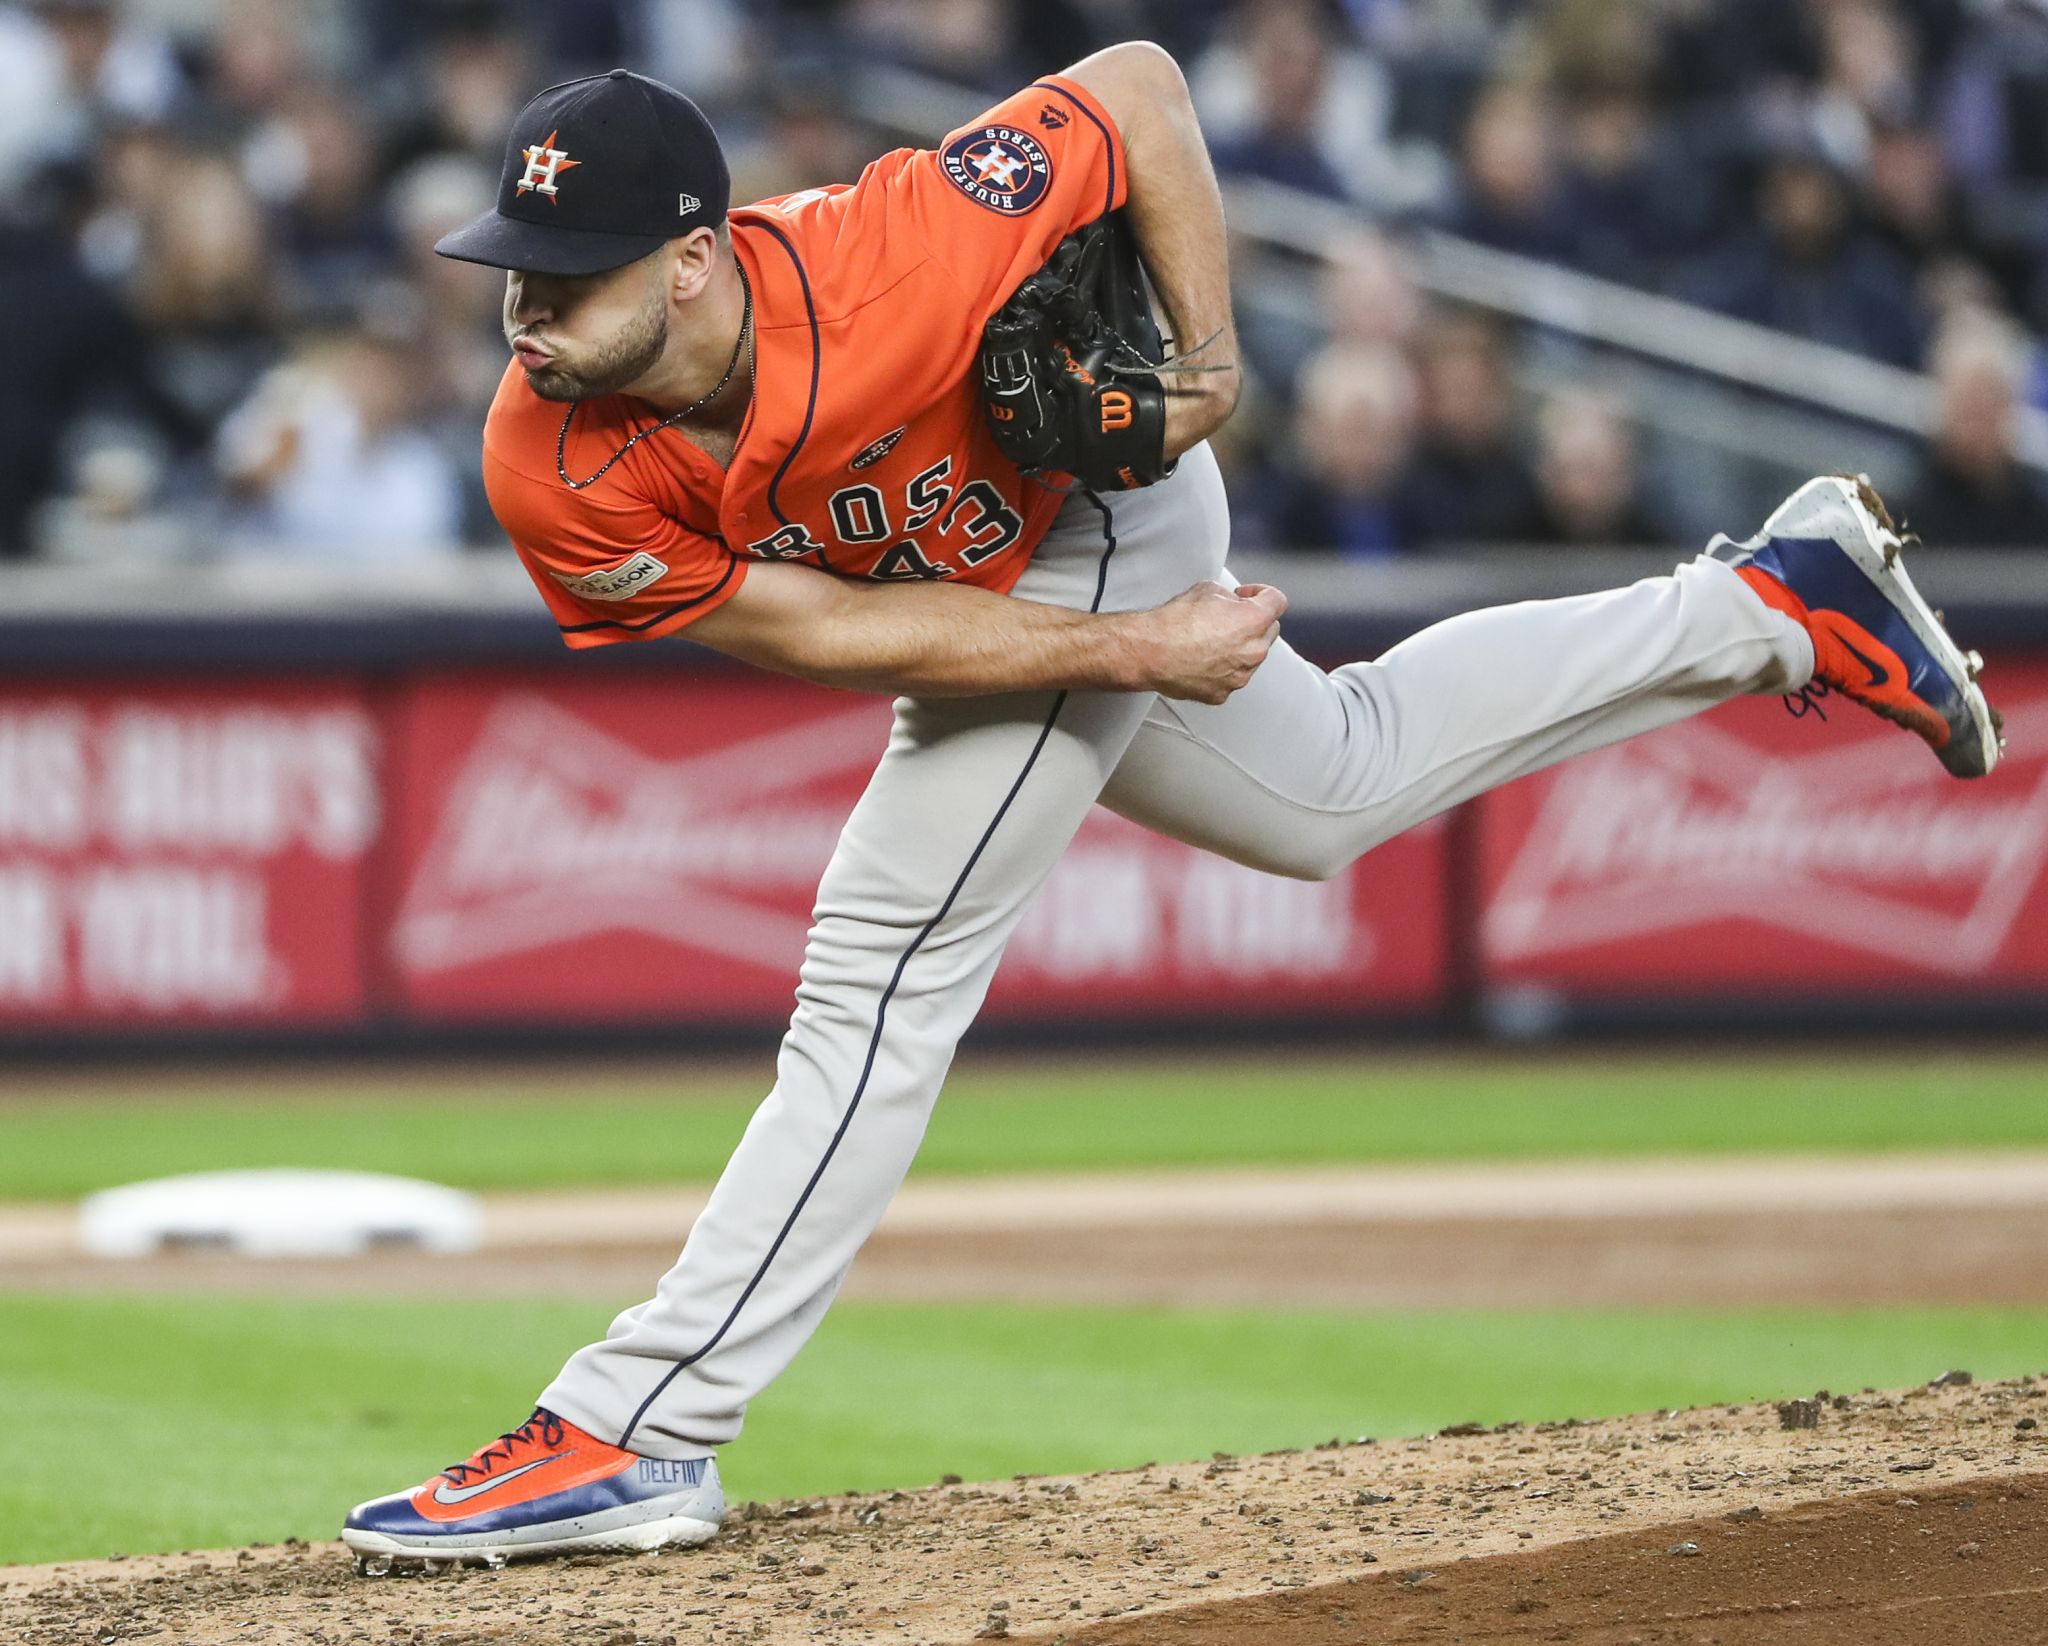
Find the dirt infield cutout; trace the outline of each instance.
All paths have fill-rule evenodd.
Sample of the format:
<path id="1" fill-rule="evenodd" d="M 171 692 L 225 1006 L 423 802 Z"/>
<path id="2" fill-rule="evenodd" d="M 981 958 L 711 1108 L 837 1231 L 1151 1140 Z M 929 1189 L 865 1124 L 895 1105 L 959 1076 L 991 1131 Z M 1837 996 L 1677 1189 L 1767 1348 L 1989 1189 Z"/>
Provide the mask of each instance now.
<path id="1" fill-rule="evenodd" d="M 335 1544 L 0 1569 L 0 1639 L 35 1646 L 148 1641 L 185 1646 L 684 1646 L 693 1642 L 961 1642 L 1000 1638 L 1097 1646 L 1347 1646 L 1403 1642 L 1794 1642 L 1966 1646 L 2048 1640 L 2048 1378 L 1973 1386 L 1951 1381 L 1894 1393 L 1820 1394 L 1799 1406 L 1753 1405 L 1376 1441 L 1342 1437 L 1310 1450 L 1062 1477 L 742 1506 L 716 1542 L 695 1552 L 537 1564 L 432 1577 L 358 1577 Z"/>
<path id="2" fill-rule="evenodd" d="M 1958 1154 L 1885 1157 L 1510 1163 L 911 1180 L 852 1270 L 846 1296 L 927 1302 L 999 1300 L 1220 1307 L 1444 1308 L 1448 1307 L 2048 1304 L 2048 1154 Z M 705 1195 L 701 1185 L 660 1189 L 540 1192 L 486 1197 L 487 1246 L 462 1257 L 383 1249 L 374 1258 L 267 1262 L 202 1251 L 131 1260 L 90 1259 L 80 1251 L 73 1207 L 0 1203 L 0 1290 L 181 1292 L 635 1298 L 671 1263 Z"/>

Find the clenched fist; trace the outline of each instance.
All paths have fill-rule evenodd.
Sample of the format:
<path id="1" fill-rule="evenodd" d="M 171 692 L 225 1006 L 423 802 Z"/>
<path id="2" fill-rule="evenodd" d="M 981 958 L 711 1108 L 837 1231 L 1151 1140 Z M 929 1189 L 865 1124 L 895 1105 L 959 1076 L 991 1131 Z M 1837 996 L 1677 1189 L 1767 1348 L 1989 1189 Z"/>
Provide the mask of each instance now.
<path id="1" fill-rule="evenodd" d="M 1220 704 L 1249 681 L 1278 637 L 1287 599 L 1278 589 L 1263 585 L 1242 585 L 1234 589 L 1215 582 L 1203 582 L 1140 617 L 1141 667 L 1145 688 L 1170 698 Z"/>

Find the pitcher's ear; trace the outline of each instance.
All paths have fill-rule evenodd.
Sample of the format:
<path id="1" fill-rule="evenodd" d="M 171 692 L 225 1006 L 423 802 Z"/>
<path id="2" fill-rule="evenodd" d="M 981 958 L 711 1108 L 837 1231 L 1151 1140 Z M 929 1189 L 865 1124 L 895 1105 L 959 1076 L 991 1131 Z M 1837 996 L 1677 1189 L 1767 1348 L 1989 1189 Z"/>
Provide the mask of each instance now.
<path id="1" fill-rule="evenodd" d="M 702 292 L 722 259 L 724 241 L 722 223 L 718 230 L 702 226 L 670 241 L 655 255 L 659 262 L 662 281 L 671 300 L 690 301 Z"/>

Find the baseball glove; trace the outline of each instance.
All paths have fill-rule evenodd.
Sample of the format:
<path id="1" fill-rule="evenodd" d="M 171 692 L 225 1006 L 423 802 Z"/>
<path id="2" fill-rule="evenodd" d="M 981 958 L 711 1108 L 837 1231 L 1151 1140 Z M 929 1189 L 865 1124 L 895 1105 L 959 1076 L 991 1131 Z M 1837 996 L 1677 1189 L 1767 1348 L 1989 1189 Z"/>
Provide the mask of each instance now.
<path id="1" fill-rule="evenodd" d="M 1028 474 L 1066 473 L 1087 490 L 1123 490 L 1154 484 L 1173 470 L 1163 457 L 1166 391 L 1159 374 L 1171 371 L 1143 287 L 1134 240 L 1119 212 L 1098 219 L 1065 238 L 1040 270 L 1025 280 L 986 324 L 980 354 L 984 400 L 994 438 L 1003 453 Z"/>

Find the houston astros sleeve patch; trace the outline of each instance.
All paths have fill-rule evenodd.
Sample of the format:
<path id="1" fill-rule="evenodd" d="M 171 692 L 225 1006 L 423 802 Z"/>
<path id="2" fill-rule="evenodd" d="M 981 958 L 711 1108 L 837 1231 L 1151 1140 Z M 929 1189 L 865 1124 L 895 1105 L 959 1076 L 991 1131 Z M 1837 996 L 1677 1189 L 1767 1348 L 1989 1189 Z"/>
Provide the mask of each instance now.
<path id="1" fill-rule="evenodd" d="M 1029 211 L 1042 200 L 1053 178 L 1052 160 L 1043 144 L 1023 128 L 999 122 L 973 127 L 954 136 L 941 152 L 941 164 L 947 178 L 971 200 L 995 212 L 1015 216 Z"/>

